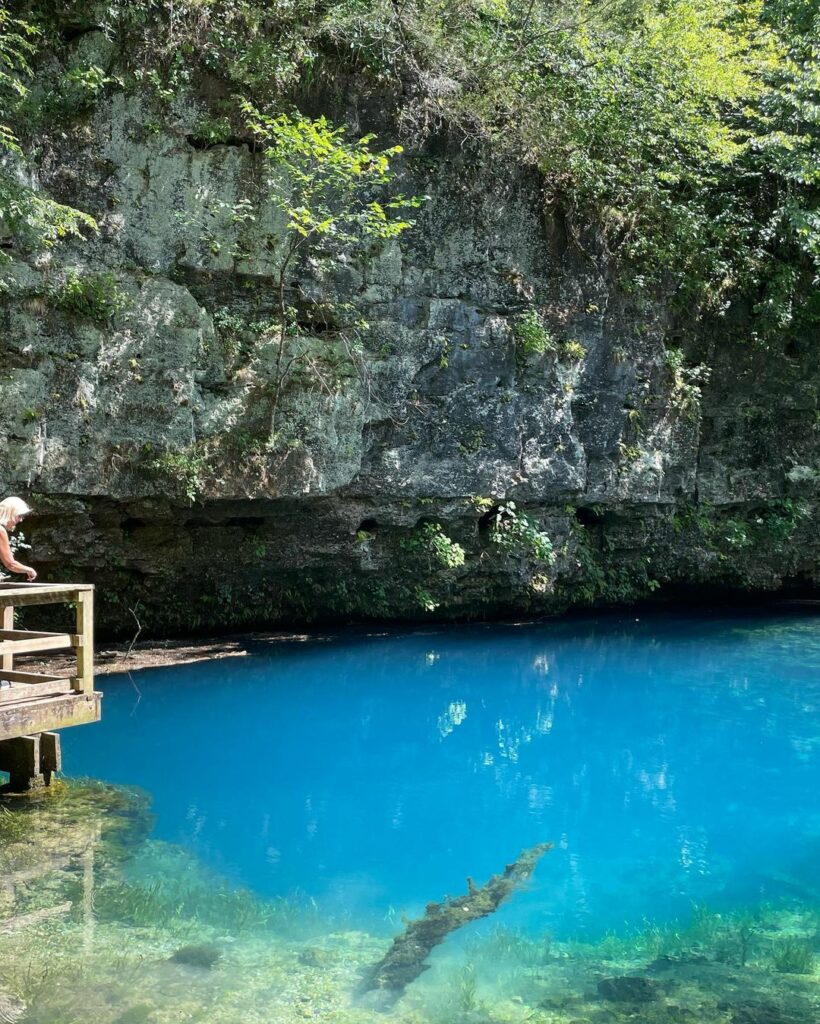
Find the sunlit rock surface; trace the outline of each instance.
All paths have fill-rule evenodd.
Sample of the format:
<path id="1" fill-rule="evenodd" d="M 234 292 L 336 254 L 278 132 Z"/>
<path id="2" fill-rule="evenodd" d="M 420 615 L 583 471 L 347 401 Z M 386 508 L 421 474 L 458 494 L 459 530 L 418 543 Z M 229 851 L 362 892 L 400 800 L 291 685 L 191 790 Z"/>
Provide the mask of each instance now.
<path id="1" fill-rule="evenodd" d="M 79 578 L 100 584 L 100 623 L 109 632 L 129 633 L 133 624 L 125 609 L 139 605 L 145 628 L 155 633 L 353 616 L 476 616 L 673 596 L 683 588 L 814 593 L 817 578 L 816 505 L 820 458 L 816 421 L 818 374 L 812 352 L 771 355 L 722 337 L 720 327 L 673 318 L 664 303 L 637 305 L 614 275 L 595 225 L 579 225 L 544 203 L 537 177 L 442 142 L 435 153 L 408 152 L 396 165 L 399 189 L 429 196 L 410 231 L 355 260 L 328 268 L 307 259 L 288 284 L 299 316 L 314 329 L 315 372 L 289 381 L 272 422 L 276 340 L 249 327 L 275 315 L 275 258 L 285 229 L 281 213 L 258 200 L 259 156 L 246 144 L 204 145 L 195 136 L 207 106 L 198 95 L 180 96 L 163 109 L 146 96 L 116 90 L 86 117 L 54 128 L 40 174 L 44 188 L 98 217 L 98 236 L 3 268 L 0 486 L 31 497 L 39 515 L 30 521 L 31 559 L 46 578 Z M 114 275 L 122 307 L 102 318 L 62 309 L 53 297 L 68 272 Z M 554 557 L 539 560 L 525 541 L 503 551 L 492 536 L 493 514 L 509 502 L 550 538 Z M 324 335 L 315 315 L 317 300 L 350 308 L 368 323 L 355 354 Z M 533 303 L 546 312 L 553 350 L 528 356 L 515 341 L 514 319 Z M 465 550 L 463 565 L 449 565 L 413 550 L 414 529 L 430 520 Z M 356 131 L 375 130 L 387 144 L 393 131 L 347 98 L 336 113 Z M 75 45 L 105 50 L 105 40 L 87 32 Z M 669 365 L 668 346 L 682 346 L 682 370 Z"/>

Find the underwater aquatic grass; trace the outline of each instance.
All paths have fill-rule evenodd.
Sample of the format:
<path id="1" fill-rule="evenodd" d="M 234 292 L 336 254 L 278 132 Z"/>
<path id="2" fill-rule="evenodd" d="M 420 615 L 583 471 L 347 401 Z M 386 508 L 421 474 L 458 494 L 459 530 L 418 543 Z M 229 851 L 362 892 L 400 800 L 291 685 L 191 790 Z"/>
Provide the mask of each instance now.
<path id="1" fill-rule="evenodd" d="M 772 958 L 772 965 L 776 971 L 781 973 L 802 974 L 809 974 L 813 973 L 815 962 L 815 954 L 811 942 L 805 939 L 788 938 L 779 941 L 774 948 Z"/>
<path id="2" fill-rule="evenodd" d="M 35 966 L 34 962 L 30 960 L 17 977 L 7 975 L 4 980 L 23 1001 L 29 1006 L 44 992 L 50 984 L 53 971 L 49 964 Z"/>
<path id="3" fill-rule="evenodd" d="M 462 967 L 458 981 L 458 1004 L 463 1011 L 468 1012 L 475 1010 L 478 1006 L 476 968 L 474 964 L 468 963 Z"/>
<path id="4" fill-rule="evenodd" d="M 539 967 L 549 960 L 552 946 L 552 936 L 547 933 L 536 937 L 529 935 L 518 929 L 502 925 L 496 925 L 488 935 L 472 937 L 465 945 L 465 950 L 472 961 L 487 961 L 495 963 L 502 961 L 511 961 L 525 967 Z"/>
<path id="5" fill-rule="evenodd" d="M 32 828 L 33 818 L 23 807 L 12 809 L 0 804 L 0 846 L 21 841 L 29 836 Z"/>
<path id="6" fill-rule="evenodd" d="M 100 919 L 127 923 L 143 927 L 165 928 L 190 924 L 203 924 L 236 933 L 269 929 L 272 925 L 290 920 L 293 909 L 288 901 L 263 901 L 247 889 L 178 883 L 159 879 L 147 884 L 136 884 L 122 881 L 105 883 L 96 890 L 94 898 L 95 911 Z"/>
<path id="7" fill-rule="evenodd" d="M 609 931 L 601 939 L 594 941 L 571 940 L 563 945 L 570 955 L 583 959 L 591 957 L 599 957 L 605 960 L 622 961 L 651 960 L 663 955 L 672 956 L 678 954 L 685 944 L 684 934 L 679 922 L 674 921 L 668 924 L 661 924 L 645 919 L 641 927 L 627 929 L 622 932 Z"/>
<path id="8" fill-rule="evenodd" d="M 127 1009 L 114 1020 L 113 1024 L 146 1024 L 151 1018 L 154 1008 L 150 1004 L 144 1003 L 140 1003 L 132 1006 Z"/>
<path id="9" fill-rule="evenodd" d="M 690 922 L 672 921 L 664 924 L 645 919 L 641 928 L 618 933 L 609 932 L 596 942 L 569 941 L 564 948 L 578 958 L 600 957 L 605 960 L 628 962 L 651 961 L 660 958 L 679 958 L 692 954 L 705 955 L 718 962 L 746 967 L 761 942 L 761 915 L 765 909 L 759 908 L 753 912 L 745 908 L 732 913 L 720 913 L 705 905 L 694 905 Z"/>

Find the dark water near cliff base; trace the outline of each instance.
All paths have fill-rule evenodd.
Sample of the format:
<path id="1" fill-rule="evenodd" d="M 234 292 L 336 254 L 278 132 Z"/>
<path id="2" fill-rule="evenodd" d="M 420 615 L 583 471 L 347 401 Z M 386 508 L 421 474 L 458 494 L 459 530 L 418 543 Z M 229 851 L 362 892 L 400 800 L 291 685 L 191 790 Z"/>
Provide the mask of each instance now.
<path id="1" fill-rule="evenodd" d="M 95 1018 L 102 1024 L 147 1021 L 297 1021 L 305 1018 L 352 1022 L 598 1024 L 627 1020 L 729 1024 L 804 1024 L 820 1017 L 820 618 L 791 614 L 732 618 L 685 615 L 613 617 L 558 623 L 339 634 L 269 645 L 250 657 L 102 678 L 104 722 L 63 733 L 64 759 L 70 773 L 106 779 L 106 785 L 75 785 L 31 812 L 47 880 L 15 891 L 11 903 L 19 916 L 63 898 L 66 916 L 34 918 L 31 943 L 0 940 L 11 991 L 26 1003 L 25 1020 L 45 1022 Z M 554 842 L 529 883 L 495 914 L 452 935 L 431 957 L 432 968 L 387 1008 L 361 997 L 363 971 L 378 960 L 406 917 L 422 915 L 426 902 L 464 893 L 468 874 L 479 885 L 529 846 Z M 11 830 L 3 872 L 16 877 L 23 848 Z M 107 784 L 142 787 L 151 798 L 152 825 L 142 800 Z M 63 844 L 70 846 L 66 864 L 48 866 Z M 87 972 L 73 970 L 79 943 Z"/>

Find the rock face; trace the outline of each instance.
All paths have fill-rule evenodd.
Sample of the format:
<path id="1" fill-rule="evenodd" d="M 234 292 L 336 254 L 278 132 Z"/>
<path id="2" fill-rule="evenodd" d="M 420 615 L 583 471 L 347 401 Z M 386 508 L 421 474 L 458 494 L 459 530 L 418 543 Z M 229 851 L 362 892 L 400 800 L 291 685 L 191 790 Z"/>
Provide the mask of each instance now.
<path id="1" fill-rule="evenodd" d="M 368 324 L 355 351 L 329 339 L 320 322 L 313 323 L 314 372 L 291 380 L 272 424 L 275 342 L 257 326 L 276 312 L 270 239 L 284 234 L 282 214 L 254 199 L 261 157 L 245 144 L 208 145 L 196 137 L 205 106 L 193 95 L 160 109 L 143 95 L 114 90 L 91 114 L 49 136 L 40 180 L 52 194 L 94 214 L 101 226 L 95 238 L 2 267 L 0 490 L 29 497 L 39 514 L 25 527 L 41 577 L 95 581 L 102 627 L 111 633 L 133 633 L 132 607 L 152 633 L 356 616 L 463 616 L 621 603 L 686 587 L 810 591 L 817 583 L 816 503 L 820 469 L 817 400 L 820 376 L 813 353 L 772 354 L 724 337 L 720 328 L 673 319 L 662 304 L 640 306 L 615 277 L 594 225 L 583 227 L 544 203 L 538 177 L 443 144 L 437 153 L 408 153 L 398 171 L 403 192 L 430 195 L 411 231 L 330 272 L 306 260 L 288 284 L 307 321 L 318 302 L 350 305 Z M 547 350 L 529 354 L 516 336 L 516 319 L 530 306 L 542 310 Z M 94 301 L 74 302 L 67 283 L 92 283 Z M 369 128 L 351 105 L 346 120 L 356 130 Z"/>

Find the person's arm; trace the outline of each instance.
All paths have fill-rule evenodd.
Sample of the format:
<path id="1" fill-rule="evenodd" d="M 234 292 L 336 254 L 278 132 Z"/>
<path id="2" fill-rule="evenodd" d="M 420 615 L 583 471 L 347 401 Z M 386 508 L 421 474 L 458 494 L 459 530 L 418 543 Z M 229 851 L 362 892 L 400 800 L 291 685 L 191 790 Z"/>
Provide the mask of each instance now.
<path id="1" fill-rule="evenodd" d="M 21 563 L 15 559 L 11 549 L 6 529 L 0 526 L 0 562 L 4 568 L 15 573 L 25 574 L 29 582 L 34 581 L 37 577 L 37 572 L 32 568 Z"/>

